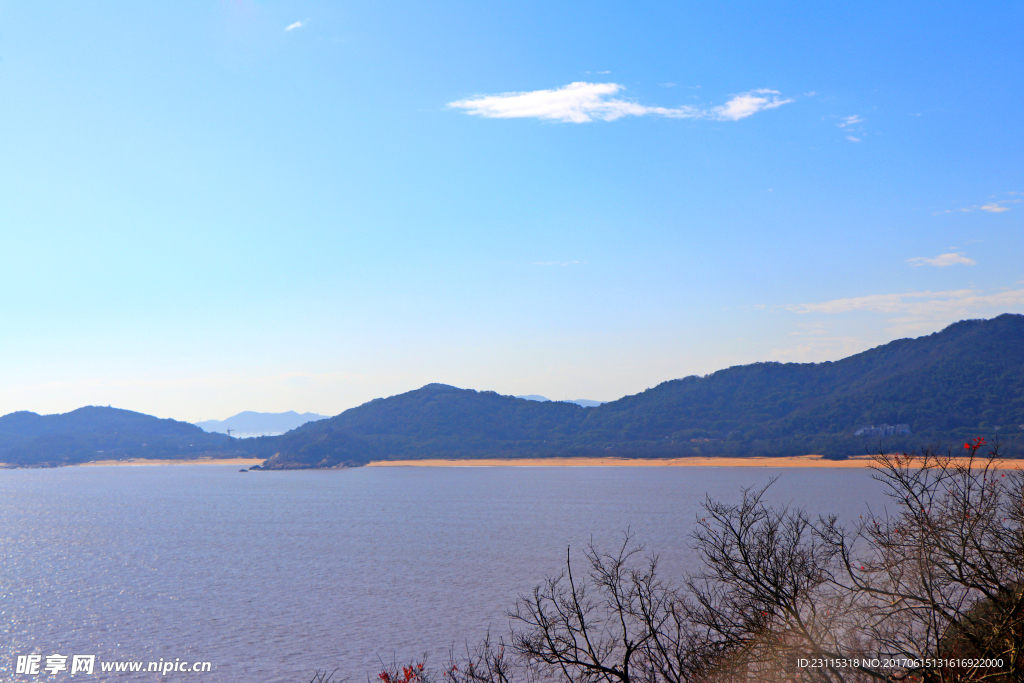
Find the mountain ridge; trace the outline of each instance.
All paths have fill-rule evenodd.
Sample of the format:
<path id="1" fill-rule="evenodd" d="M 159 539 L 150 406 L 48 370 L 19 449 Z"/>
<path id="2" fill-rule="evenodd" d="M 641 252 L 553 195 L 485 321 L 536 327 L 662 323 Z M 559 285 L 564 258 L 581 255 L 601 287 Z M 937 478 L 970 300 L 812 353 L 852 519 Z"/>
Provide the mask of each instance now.
<path id="1" fill-rule="evenodd" d="M 706 375 L 669 380 L 638 393 L 591 408 L 568 402 L 537 401 L 435 383 L 391 397 L 375 399 L 330 418 L 308 422 L 282 435 L 243 439 L 205 432 L 195 425 L 114 408 L 89 406 L 61 415 L 43 416 L 23 410 L 0 417 L 0 463 L 28 466 L 72 464 L 98 459 L 165 458 L 242 455 L 261 457 L 269 470 L 360 465 L 375 460 L 438 458 L 487 458 L 609 456 L 656 458 L 712 455 L 730 457 L 820 454 L 836 459 L 873 449 L 912 450 L 927 444 L 956 444 L 977 436 L 998 437 L 1010 457 L 1024 457 L 1024 315 L 1004 314 L 993 319 L 959 321 L 932 335 L 893 341 L 840 360 L 807 364 L 766 362 L 735 366 Z M 863 426 L 882 437 L 855 435 Z"/>
<path id="2" fill-rule="evenodd" d="M 951 443 L 983 433 L 1001 432 L 1007 454 L 1021 455 L 1024 430 L 1024 315 L 1005 314 L 991 320 L 964 320 L 924 337 L 897 340 L 837 361 L 814 364 L 763 362 L 727 368 L 708 375 L 670 380 L 636 394 L 586 410 L 564 402 L 539 402 L 435 384 L 384 399 L 379 399 L 259 445 L 269 468 L 328 467 L 379 459 L 531 457 L 602 454 L 638 457 L 683 457 L 691 455 L 775 456 L 817 453 L 836 459 L 865 452 L 871 446 L 909 451 L 928 443 Z M 853 434 L 860 427 L 880 424 L 910 424 L 911 434 L 892 434 L 872 442 Z"/>
<path id="3" fill-rule="evenodd" d="M 224 435 L 208 434 L 195 425 L 171 419 L 163 419 L 137 412 L 110 407 L 86 406 L 64 414 L 42 415 L 28 411 L 20 411 L 0 417 L 0 463 L 27 466 L 49 466 L 73 464 L 95 460 L 120 460 L 132 458 L 159 459 L 192 459 L 208 456 L 243 455 Z"/>

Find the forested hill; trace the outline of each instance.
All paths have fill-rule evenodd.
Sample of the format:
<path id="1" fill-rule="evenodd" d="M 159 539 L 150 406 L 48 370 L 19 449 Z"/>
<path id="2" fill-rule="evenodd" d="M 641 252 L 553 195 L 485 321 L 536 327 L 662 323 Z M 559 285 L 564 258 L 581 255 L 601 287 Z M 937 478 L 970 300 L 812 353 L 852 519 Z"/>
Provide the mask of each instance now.
<path id="1" fill-rule="evenodd" d="M 962 321 L 930 336 L 896 341 L 836 362 L 815 364 L 758 363 L 726 369 L 707 376 L 667 381 L 647 391 L 588 409 L 569 402 L 540 402 L 434 384 L 397 396 L 375 400 L 329 419 L 311 422 L 281 436 L 239 440 L 205 432 L 193 425 L 113 408 L 87 407 L 59 416 L 20 412 L 0 417 L 0 462 L 21 465 L 69 464 L 100 459 L 177 458 L 250 454 L 265 458 L 268 468 L 297 468 L 363 464 L 375 459 L 466 458 L 607 455 L 638 457 L 789 455 L 816 453 L 839 458 L 875 448 L 910 450 L 929 443 L 960 444 L 974 436 L 999 437 L 1010 456 L 1024 456 L 1024 316 L 1007 314 L 991 320 Z M 906 425 L 910 433 L 887 433 L 883 425 Z M 875 427 L 860 436 L 854 433 L 866 425 Z"/>
<path id="2" fill-rule="evenodd" d="M 566 445 L 576 437 L 588 408 L 565 402 L 541 402 L 501 395 L 490 391 L 480 392 L 432 383 L 420 389 L 385 399 L 377 399 L 327 420 L 310 423 L 281 436 L 249 440 L 260 455 L 270 457 L 269 467 L 313 466 L 327 467 L 345 463 L 356 464 L 376 459 L 448 457 L 464 458 L 562 455 Z"/>
<path id="3" fill-rule="evenodd" d="M 759 363 L 726 369 L 708 376 L 669 381 L 647 391 L 604 405 L 590 414 L 583 429 L 593 437 L 623 440 L 643 440 L 676 436 L 729 437 L 745 440 L 808 434 L 843 434 L 866 424 L 908 424 L 915 434 L 964 429 L 991 431 L 993 427 L 1024 423 L 1024 316 L 1007 314 L 989 321 L 962 321 L 926 337 L 895 341 L 839 361 L 816 364 Z"/>
<path id="4" fill-rule="evenodd" d="M 139 458 L 163 459 L 199 457 L 205 455 L 241 454 L 225 436 L 206 433 L 195 425 L 114 408 L 89 406 L 65 414 L 43 415 L 25 411 L 17 412 L 0 417 L 0 462 L 18 465 L 54 465 L 71 464 L 95 460 Z"/>
<path id="5" fill-rule="evenodd" d="M 563 402 L 544 403 L 434 384 L 398 396 L 372 401 L 328 420 L 308 424 L 282 436 L 249 441 L 247 447 L 267 458 L 269 468 L 318 467 L 363 463 L 375 459 L 517 457 L 597 454 L 646 457 L 784 455 L 819 453 L 832 457 L 860 454 L 873 447 L 912 449 L 928 443 L 955 443 L 974 436 L 1000 437 L 1009 455 L 1021 455 L 1024 430 L 1024 316 L 1006 314 L 991 320 L 965 320 L 929 336 L 895 341 L 839 361 L 816 364 L 758 363 L 663 383 L 644 392 L 590 409 Z M 854 436 L 860 427 L 907 424 L 911 434 Z"/>

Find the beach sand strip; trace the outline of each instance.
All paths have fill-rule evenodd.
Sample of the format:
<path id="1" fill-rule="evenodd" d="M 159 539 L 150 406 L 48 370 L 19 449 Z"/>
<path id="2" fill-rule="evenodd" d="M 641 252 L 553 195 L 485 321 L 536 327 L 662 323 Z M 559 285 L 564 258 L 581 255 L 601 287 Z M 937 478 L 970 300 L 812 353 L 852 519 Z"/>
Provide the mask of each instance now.
<path id="1" fill-rule="evenodd" d="M 775 468 L 811 467 L 838 468 L 865 468 L 873 464 L 874 460 L 868 455 L 854 456 L 844 460 L 830 460 L 818 455 L 769 458 L 765 457 L 728 458 L 718 457 L 694 457 L 662 459 L 602 458 L 534 458 L 512 459 L 469 459 L 463 460 L 443 459 L 377 461 L 369 463 L 369 467 L 605 467 L 748 467 Z M 996 469 L 1012 469 L 1022 467 L 1024 461 L 1004 461 L 995 462 Z"/>

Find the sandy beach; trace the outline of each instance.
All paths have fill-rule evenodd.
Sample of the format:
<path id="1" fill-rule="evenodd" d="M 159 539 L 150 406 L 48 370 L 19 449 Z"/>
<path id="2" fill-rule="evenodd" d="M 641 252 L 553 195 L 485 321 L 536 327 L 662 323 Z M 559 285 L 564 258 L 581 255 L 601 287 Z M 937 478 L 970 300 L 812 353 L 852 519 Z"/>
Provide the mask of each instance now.
<path id="1" fill-rule="evenodd" d="M 772 467 L 776 468 L 809 467 L 842 468 L 862 468 L 870 466 L 873 462 L 871 457 L 863 455 L 839 461 L 826 459 L 819 455 L 796 456 L 773 458 L 757 457 L 743 458 L 697 457 L 666 459 L 592 458 L 548 458 L 451 460 L 441 459 L 379 461 L 369 463 L 368 467 L 400 467 L 404 466 L 421 467 L 662 467 L 666 466 L 699 467 Z M 994 466 L 999 469 L 1012 469 L 1024 466 L 1023 461 L 998 461 Z"/>

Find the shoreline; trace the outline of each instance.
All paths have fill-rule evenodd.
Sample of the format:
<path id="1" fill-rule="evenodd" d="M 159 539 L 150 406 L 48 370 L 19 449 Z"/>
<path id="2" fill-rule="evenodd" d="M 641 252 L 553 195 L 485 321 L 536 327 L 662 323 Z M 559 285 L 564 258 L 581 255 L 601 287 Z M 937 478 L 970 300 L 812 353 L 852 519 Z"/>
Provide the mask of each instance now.
<path id="1" fill-rule="evenodd" d="M 265 459 L 255 458 L 202 458 L 190 460 L 173 460 L 145 459 L 139 458 L 124 460 L 102 460 L 80 463 L 71 466 L 88 467 L 134 466 L 165 466 L 188 465 L 242 465 L 249 466 L 262 464 Z"/>
<path id="2" fill-rule="evenodd" d="M 594 458 L 590 457 L 572 458 L 475 459 L 456 460 L 448 459 L 377 461 L 368 463 L 366 467 L 735 467 L 796 468 L 803 467 L 849 469 L 870 467 L 874 462 L 871 456 L 863 455 L 853 456 L 845 460 L 829 460 L 819 455 L 802 455 L 804 456 L 731 458 L 719 457 L 693 457 L 658 459 L 622 458 Z M 993 463 L 993 469 L 1014 469 L 1024 466 L 1024 461 L 1012 460 L 1001 460 Z"/>
<path id="3" fill-rule="evenodd" d="M 365 467 L 605 467 L 730 467 L 854 469 L 870 467 L 874 462 L 871 456 L 864 455 L 852 456 L 844 460 L 829 460 L 819 455 L 802 456 L 729 458 L 696 456 L 692 457 L 655 459 L 603 457 L 460 459 L 435 459 L 374 461 L 367 463 Z M 217 465 L 249 467 L 262 464 L 266 459 L 241 458 L 157 459 L 100 460 L 64 465 L 74 467 L 155 466 Z M 992 465 L 992 469 L 1024 469 L 1024 460 L 997 460 Z M 0 463 L 0 469 L 24 469 L 27 467 Z M 965 458 L 953 458 L 958 462 L 966 462 Z"/>
<path id="4" fill-rule="evenodd" d="M 500 459 L 439 459 L 376 461 L 368 463 L 367 467 L 809 467 L 860 468 L 868 466 L 872 461 L 864 455 L 842 461 L 828 460 L 819 455 L 805 455 L 774 458 L 764 457 L 734 458 L 697 456 L 680 458 L 651 459 L 637 458 L 591 457 Z"/>

